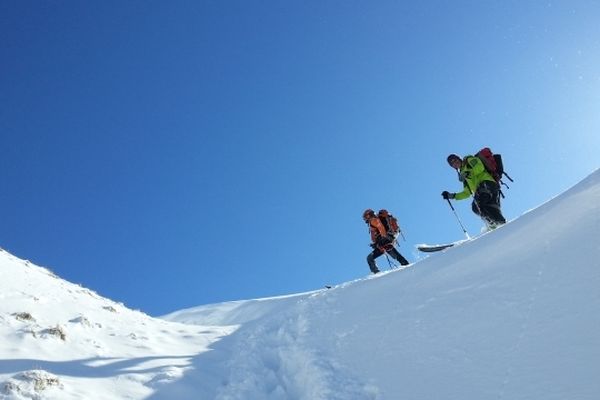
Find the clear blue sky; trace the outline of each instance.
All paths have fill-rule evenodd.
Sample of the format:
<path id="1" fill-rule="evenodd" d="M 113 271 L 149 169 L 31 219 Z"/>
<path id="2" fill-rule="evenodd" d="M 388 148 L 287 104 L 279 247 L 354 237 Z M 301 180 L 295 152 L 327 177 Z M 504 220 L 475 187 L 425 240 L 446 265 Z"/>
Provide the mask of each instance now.
<path id="1" fill-rule="evenodd" d="M 463 233 L 439 192 L 461 188 L 445 160 L 448 153 L 466 154 L 486 145 L 503 154 L 507 170 L 515 179 L 503 204 L 505 216 L 511 220 L 572 185 L 600 166 L 600 3 L 593 1 L 375 1 L 7 1 L 0 3 L 0 132 L 1 138 L 0 247 L 53 270 L 60 276 L 153 315 L 202 304 L 299 292 L 366 276 L 369 237 L 360 215 L 365 208 L 388 208 L 398 216 L 407 239 L 399 249 L 411 261 L 416 260 L 415 244 L 461 239 Z M 482 226 L 465 201 L 455 205 L 472 235 Z"/>

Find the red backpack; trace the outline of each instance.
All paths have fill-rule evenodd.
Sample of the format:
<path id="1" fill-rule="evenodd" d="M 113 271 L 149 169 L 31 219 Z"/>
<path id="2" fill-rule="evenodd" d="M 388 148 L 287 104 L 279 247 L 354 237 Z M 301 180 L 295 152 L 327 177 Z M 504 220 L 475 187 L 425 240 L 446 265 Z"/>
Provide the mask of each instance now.
<path id="1" fill-rule="evenodd" d="M 513 180 L 504 170 L 501 154 L 494 154 L 489 147 L 485 147 L 477 152 L 475 156 L 479 158 L 482 162 L 488 172 L 489 172 L 498 184 L 503 183 L 501 180 L 503 175 L 507 177 L 512 183 Z"/>

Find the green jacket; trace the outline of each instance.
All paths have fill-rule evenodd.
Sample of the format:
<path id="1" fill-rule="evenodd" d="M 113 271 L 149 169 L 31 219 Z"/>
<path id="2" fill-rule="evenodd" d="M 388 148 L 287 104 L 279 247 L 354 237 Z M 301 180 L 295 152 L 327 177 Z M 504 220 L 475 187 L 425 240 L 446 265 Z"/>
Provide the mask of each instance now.
<path id="1" fill-rule="evenodd" d="M 463 160 L 463 162 L 459 172 L 459 179 L 464 183 L 464 190 L 455 194 L 455 199 L 458 200 L 466 199 L 475 193 L 478 187 L 482 182 L 487 181 L 496 182 L 492 176 L 485 168 L 484 164 L 478 157 L 472 156 L 466 156 Z"/>

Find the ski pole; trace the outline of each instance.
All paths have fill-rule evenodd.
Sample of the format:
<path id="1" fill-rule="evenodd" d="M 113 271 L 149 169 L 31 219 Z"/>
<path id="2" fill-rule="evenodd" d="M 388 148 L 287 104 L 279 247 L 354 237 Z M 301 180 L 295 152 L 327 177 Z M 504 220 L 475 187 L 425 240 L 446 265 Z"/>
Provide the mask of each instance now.
<path id="1" fill-rule="evenodd" d="M 402 231 L 403 230 L 399 230 L 400 235 L 402 236 L 404 242 L 405 241 L 406 243 L 406 239 Z"/>
<path id="2" fill-rule="evenodd" d="M 391 261 L 387 253 L 387 251 L 385 254 L 389 265 L 389 269 L 391 270 L 395 268 L 395 266 L 393 266 Z"/>
<path id="3" fill-rule="evenodd" d="M 459 223 L 467 239 L 471 239 L 461 220 L 458 215 L 458 214 L 450 201 L 450 199 L 446 199 L 455 216 Z"/>

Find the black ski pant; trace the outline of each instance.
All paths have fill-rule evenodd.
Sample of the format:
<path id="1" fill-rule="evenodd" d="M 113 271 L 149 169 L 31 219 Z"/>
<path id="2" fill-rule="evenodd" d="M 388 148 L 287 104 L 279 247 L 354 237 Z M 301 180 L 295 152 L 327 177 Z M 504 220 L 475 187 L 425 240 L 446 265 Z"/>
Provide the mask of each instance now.
<path id="1" fill-rule="evenodd" d="M 480 184 L 475 193 L 473 202 L 472 203 L 472 208 L 473 212 L 481 217 L 489 225 L 500 225 L 505 223 L 506 221 L 501 212 L 500 205 L 500 186 L 495 182 L 489 181 L 485 181 Z"/>
<path id="2" fill-rule="evenodd" d="M 408 265 L 409 263 L 398 251 L 393 245 L 394 244 L 390 243 L 381 247 L 375 247 L 373 251 L 367 257 L 367 262 L 370 268 L 371 272 L 376 273 L 380 272 L 376 264 L 375 259 L 382 255 L 385 251 L 388 254 L 402 265 Z"/>

